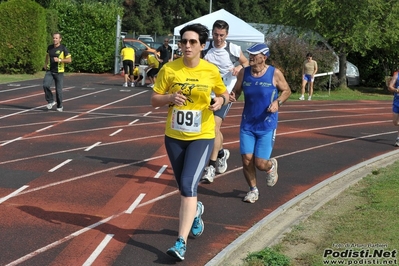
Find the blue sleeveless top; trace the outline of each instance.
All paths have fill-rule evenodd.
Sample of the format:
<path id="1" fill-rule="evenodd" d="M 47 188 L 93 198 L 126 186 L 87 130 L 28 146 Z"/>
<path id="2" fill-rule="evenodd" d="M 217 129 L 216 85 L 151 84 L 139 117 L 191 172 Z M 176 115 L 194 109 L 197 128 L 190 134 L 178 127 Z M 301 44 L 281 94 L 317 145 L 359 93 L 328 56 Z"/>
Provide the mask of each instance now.
<path id="1" fill-rule="evenodd" d="M 251 67 L 245 67 L 242 88 L 244 95 L 244 102 L 245 100 L 244 109 L 242 114 L 241 129 L 256 132 L 268 132 L 277 128 L 278 117 L 278 113 L 272 113 L 267 111 L 270 104 L 278 98 L 278 90 L 273 84 L 273 79 L 275 68 L 270 65 L 263 76 L 259 77 L 253 77 L 251 74 Z"/>
<path id="2" fill-rule="evenodd" d="M 394 93 L 394 104 L 397 106 L 399 106 L 399 94 L 395 92 Z M 395 89 L 399 88 L 399 73 L 398 76 L 395 82 Z"/>

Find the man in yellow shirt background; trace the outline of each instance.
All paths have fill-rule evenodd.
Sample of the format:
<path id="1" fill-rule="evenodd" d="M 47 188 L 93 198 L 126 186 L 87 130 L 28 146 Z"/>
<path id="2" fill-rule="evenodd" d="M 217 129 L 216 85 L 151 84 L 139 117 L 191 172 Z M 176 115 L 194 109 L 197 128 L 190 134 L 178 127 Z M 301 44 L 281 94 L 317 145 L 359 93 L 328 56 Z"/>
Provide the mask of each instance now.
<path id="1" fill-rule="evenodd" d="M 130 86 L 134 88 L 134 82 L 132 82 L 133 78 L 134 63 L 135 53 L 134 49 L 130 47 L 126 46 L 125 45 L 121 51 L 121 55 L 123 64 L 124 76 L 124 80 L 123 87 L 128 87 L 129 83 L 127 82 L 130 81 Z"/>

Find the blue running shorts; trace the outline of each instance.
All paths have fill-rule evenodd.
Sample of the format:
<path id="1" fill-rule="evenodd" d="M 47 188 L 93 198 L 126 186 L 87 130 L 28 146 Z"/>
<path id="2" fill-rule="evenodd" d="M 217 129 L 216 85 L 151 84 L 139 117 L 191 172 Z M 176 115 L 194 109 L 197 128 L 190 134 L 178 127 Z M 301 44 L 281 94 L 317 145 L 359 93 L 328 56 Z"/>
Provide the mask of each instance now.
<path id="1" fill-rule="evenodd" d="M 240 130 L 240 152 L 243 156 L 243 154 L 254 154 L 255 157 L 267 160 L 270 159 L 275 140 L 276 133 L 276 129 L 266 132 L 255 132 L 243 130 Z"/>

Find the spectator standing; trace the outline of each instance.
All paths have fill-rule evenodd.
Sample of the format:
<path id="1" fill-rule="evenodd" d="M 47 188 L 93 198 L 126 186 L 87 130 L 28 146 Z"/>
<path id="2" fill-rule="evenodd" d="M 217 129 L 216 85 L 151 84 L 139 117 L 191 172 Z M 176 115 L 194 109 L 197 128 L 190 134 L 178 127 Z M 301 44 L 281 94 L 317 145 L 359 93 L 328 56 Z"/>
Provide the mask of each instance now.
<path id="1" fill-rule="evenodd" d="M 201 235 L 204 229 L 204 224 L 201 216 L 204 211 L 204 205 L 197 198 L 197 190 L 202 172 L 208 160 L 214 143 L 215 133 L 215 121 L 212 113 L 228 103 L 228 93 L 216 66 L 201 59 L 200 55 L 208 38 L 208 30 L 203 24 L 192 24 L 180 29 L 183 57 L 166 64 L 161 69 L 154 87 L 151 102 L 152 106 L 157 107 L 168 105 L 168 112 L 165 133 L 165 146 L 180 193 L 180 204 L 178 238 L 173 246 L 167 250 L 167 254 L 179 260 L 184 260 L 188 236 L 190 232 L 195 236 Z M 214 104 L 210 105 L 212 91 L 216 94 Z"/>
<path id="2" fill-rule="evenodd" d="M 121 51 L 121 55 L 123 64 L 124 74 L 124 80 L 123 87 L 128 87 L 128 81 L 132 87 L 134 87 L 134 83 L 132 82 L 133 78 L 134 63 L 135 53 L 134 49 L 132 47 L 124 46 L 122 50 Z"/>
<path id="3" fill-rule="evenodd" d="M 228 23 L 222 20 L 218 20 L 214 22 L 212 30 L 212 41 L 207 42 L 203 54 L 203 58 L 218 67 L 220 74 L 223 78 L 226 84 L 230 82 L 234 83 L 236 80 L 236 76 L 242 68 L 248 65 L 248 61 L 241 51 L 241 47 L 225 40 L 228 35 L 229 27 Z M 220 128 L 231 106 L 231 103 L 214 112 L 215 113 L 216 131 L 215 144 L 208 165 L 205 169 L 202 180 L 209 183 L 213 183 L 216 173 L 224 173 L 227 169 L 227 159 L 229 158 L 230 154 L 229 150 L 223 148 L 223 135 Z M 227 86 L 229 94 L 234 86 Z"/>
<path id="4" fill-rule="evenodd" d="M 48 46 L 46 55 L 44 68 L 46 71 L 43 82 L 43 87 L 45 95 L 45 100 L 49 103 L 45 106 L 50 110 L 57 103 L 57 111 L 62 112 L 63 110 L 63 96 L 62 92 L 65 67 L 65 63 L 71 63 L 72 59 L 71 55 L 66 47 L 61 43 L 62 37 L 60 33 L 53 33 L 53 44 Z M 54 97 L 50 87 L 54 80 L 55 84 L 56 102 L 54 101 Z"/>
<path id="5" fill-rule="evenodd" d="M 308 100 L 310 101 L 312 97 L 313 94 L 314 78 L 318 70 L 317 62 L 316 61 L 312 59 L 312 54 L 307 52 L 306 59 L 303 64 L 302 71 L 302 78 L 303 76 L 301 91 L 301 96 L 298 100 L 305 100 L 305 96 L 304 98 L 306 84 L 309 83 L 309 91 Z"/>
<path id="6" fill-rule="evenodd" d="M 393 103 L 392 110 L 393 114 L 392 119 L 394 126 L 399 126 L 399 75 L 399 71 L 395 71 L 397 72 L 394 72 L 393 76 L 389 83 L 388 89 L 389 91 L 394 93 Z M 399 147 L 399 129 L 396 140 L 396 141 L 394 145 L 395 147 Z"/>
<path id="7" fill-rule="evenodd" d="M 270 159 L 275 139 L 278 120 L 278 111 L 280 106 L 289 98 L 291 91 L 281 71 L 265 63 L 266 59 L 270 54 L 268 46 L 262 42 L 254 45 L 247 49 L 249 56 L 249 67 L 244 68 L 238 75 L 237 82 L 229 99 L 233 101 L 238 99 L 243 91 L 245 100 L 240 127 L 240 152 L 242 157 L 243 169 L 244 175 L 250 190 L 242 200 L 246 202 L 253 203 L 259 198 L 259 192 L 257 187 L 256 172 L 256 168 L 265 173 L 268 186 L 274 186 L 279 178 L 277 172 L 278 164 L 275 158 Z"/>
<path id="8" fill-rule="evenodd" d="M 157 52 L 161 53 L 160 54 L 159 57 L 156 53 L 157 58 L 160 63 L 159 68 L 162 68 L 163 65 L 170 61 L 171 61 L 172 49 L 169 45 L 169 40 L 167 37 L 164 41 L 163 45 L 157 48 Z"/>

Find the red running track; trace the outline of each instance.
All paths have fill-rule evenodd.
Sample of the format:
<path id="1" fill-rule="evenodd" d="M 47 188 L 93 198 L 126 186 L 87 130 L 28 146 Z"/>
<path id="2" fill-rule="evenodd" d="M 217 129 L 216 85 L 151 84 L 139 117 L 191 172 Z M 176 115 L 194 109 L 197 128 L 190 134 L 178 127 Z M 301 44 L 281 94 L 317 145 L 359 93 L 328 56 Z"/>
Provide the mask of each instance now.
<path id="1" fill-rule="evenodd" d="M 67 76 L 64 83 L 64 113 L 46 109 L 40 80 L 0 85 L 0 265 L 131 265 L 176 264 L 165 252 L 174 242 L 177 237 L 179 196 L 163 144 L 164 128 L 167 108 L 152 108 L 149 103 L 151 90 L 145 87 L 123 88 L 121 76 L 80 74 Z M 242 173 L 238 135 L 242 103 L 235 103 L 222 126 L 225 147 L 231 151 L 227 173 L 218 176 L 213 184 L 200 184 L 199 198 L 205 205 L 205 233 L 197 239 L 189 237 L 186 260 L 178 265 L 203 265 L 244 232 L 278 207 L 307 189 L 335 174 L 361 162 L 393 150 L 396 130 L 391 121 L 391 101 L 385 101 L 290 101 L 280 109 L 278 132 L 273 154 L 279 161 L 279 181 L 274 188 L 267 187 L 262 173 L 258 173 L 259 200 L 254 204 L 243 203 L 242 198 L 248 190 Z"/>

